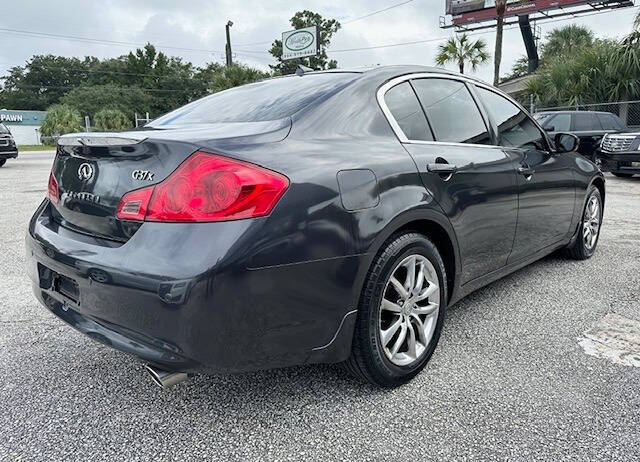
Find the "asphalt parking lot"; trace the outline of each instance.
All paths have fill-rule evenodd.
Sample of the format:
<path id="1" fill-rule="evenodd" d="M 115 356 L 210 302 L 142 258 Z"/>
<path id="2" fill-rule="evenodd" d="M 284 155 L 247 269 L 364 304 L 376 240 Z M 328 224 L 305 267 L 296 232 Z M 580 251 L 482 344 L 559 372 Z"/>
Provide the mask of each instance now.
<path id="1" fill-rule="evenodd" d="M 382 391 L 350 379 L 338 366 L 310 366 L 231 376 L 198 376 L 169 390 L 161 390 L 146 377 L 141 362 L 97 343 L 72 330 L 37 303 L 24 270 L 23 239 L 30 216 L 44 196 L 52 154 L 24 154 L 0 170 L 0 460 L 314 460 L 640 460 L 640 368 L 626 366 L 585 354 L 578 343 L 583 334 L 609 313 L 640 321 L 640 178 L 619 179 L 607 174 L 607 195 L 603 229 L 596 255 L 584 263 L 551 256 L 467 297 L 448 311 L 441 343 L 427 369 L 409 384 L 393 391 Z"/>

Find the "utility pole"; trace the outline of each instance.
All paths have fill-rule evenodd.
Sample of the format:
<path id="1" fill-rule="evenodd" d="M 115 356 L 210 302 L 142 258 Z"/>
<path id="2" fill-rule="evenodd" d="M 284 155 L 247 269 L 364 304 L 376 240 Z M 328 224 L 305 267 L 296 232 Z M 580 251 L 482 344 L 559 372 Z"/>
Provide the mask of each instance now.
<path id="1" fill-rule="evenodd" d="M 232 55 L 230 37 L 230 28 L 233 24 L 233 22 L 232 21 L 228 21 L 225 27 L 226 29 L 226 65 L 227 67 L 232 66 Z"/>

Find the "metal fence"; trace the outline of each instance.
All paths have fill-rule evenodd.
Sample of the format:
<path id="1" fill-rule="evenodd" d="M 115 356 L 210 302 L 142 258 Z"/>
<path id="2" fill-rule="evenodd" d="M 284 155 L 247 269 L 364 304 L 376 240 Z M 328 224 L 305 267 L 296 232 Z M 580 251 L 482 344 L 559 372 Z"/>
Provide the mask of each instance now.
<path id="1" fill-rule="evenodd" d="M 573 106 L 541 107 L 533 106 L 533 112 L 574 110 L 585 111 L 594 111 L 609 112 L 619 116 L 624 123 L 630 127 L 640 127 L 640 100 L 635 100 L 633 101 L 612 102 L 604 103 L 582 104 Z"/>

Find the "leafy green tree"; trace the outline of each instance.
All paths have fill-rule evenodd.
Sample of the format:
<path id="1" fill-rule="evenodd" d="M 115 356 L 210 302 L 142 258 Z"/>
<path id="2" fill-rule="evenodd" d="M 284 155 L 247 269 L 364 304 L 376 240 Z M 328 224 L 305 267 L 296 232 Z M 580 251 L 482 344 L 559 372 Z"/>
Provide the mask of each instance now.
<path id="1" fill-rule="evenodd" d="M 593 44 L 594 40 L 593 32 L 588 27 L 572 24 L 562 27 L 553 29 L 545 38 L 545 42 L 541 48 L 541 56 L 543 60 L 547 60 L 563 56 L 570 57 L 575 53 Z"/>
<path id="2" fill-rule="evenodd" d="M 56 104 L 58 105 L 53 105 L 47 110 L 44 121 L 40 128 L 40 133 L 45 137 L 57 136 L 69 133 L 78 132 L 83 130 L 81 114 L 71 106 Z"/>
<path id="3" fill-rule="evenodd" d="M 228 69 L 215 63 L 200 69 L 181 59 L 157 51 L 150 43 L 143 47 L 120 57 L 101 60 L 95 57 L 71 58 L 49 55 L 35 55 L 25 65 L 11 68 L 5 76 L 0 78 L 0 107 L 6 108 L 45 110 L 53 104 L 68 103 L 77 108 L 81 114 L 93 116 L 103 108 L 117 108 L 132 120 L 134 112 L 142 113 L 149 112 L 155 117 L 185 104 L 210 92 L 266 77 L 266 73 L 241 65 Z"/>
<path id="4" fill-rule="evenodd" d="M 442 66 L 448 63 L 454 63 L 458 65 L 460 73 L 464 74 L 465 64 L 469 63 L 474 71 L 482 64 L 489 60 L 489 55 L 486 50 L 486 43 L 481 39 L 474 41 L 470 41 L 466 33 L 449 38 L 446 43 L 439 46 L 439 50 L 436 56 L 435 61 L 437 65 Z"/>
<path id="5" fill-rule="evenodd" d="M 527 91 L 536 96 L 539 104 L 547 106 L 565 106 L 640 98 L 640 45 L 609 40 L 596 40 L 591 46 L 576 51 L 569 60 L 562 56 L 547 61 L 527 84 Z"/>
<path id="6" fill-rule="evenodd" d="M 50 55 L 35 55 L 25 65 L 11 68 L 8 75 L 2 78 L 3 86 L 1 98 L 3 106 L 24 109 L 44 110 L 52 104 L 57 103 L 66 92 L 80 84 L 86 77 L 87 63 L 83 60 Z"/>
<path id="7" fill-rule="evenodd" d="M 97 129 L 104 131 L 120 131 L 132 128 L 131 120 L 121 111 L 117 109 L 112 109 L 106 108 L 97 112 L 94 117 L 94 124 Z"/>
<path id="8" fill-rule="evenodd" d="M 301 64 L 316 70 L 332 69 L 337 67 L 337 61 L 328 59 L 326 50 L 330 43 L 332 37 L 341 27 L 340 23 L 334 19 L 325 19 L 319 14 L 308 10 L 304 10 L 296 13 L 289 21 L 293 29 L 298 29 L 318 25 L 320 31 L 319 35 L 320 55 L 294 60 L 283 61 L 281 57 L 282 55 L 282 42 L 279 38 L 274 41 L 269 51 L 279 62 L 275 65 L 270 65 L 271 69 L 277 73 L 282 74 L 289 74 L 294 73 L 298 65 Z"/>
<path id="9" fill-rule="evenodd" d="M 112 108 L 120 110 L 129 118 L 133 119 L 134 113 L 143 114 L 146 112 L 152 112 L 152 96 L 146 92 L 137 87 L 123 87 L 112 84 L 105 85 L 83 86 L 73 89 L 61 98 L 61 102 L 74 108 L 80 112 L 83 116 L 88 115 L 92 118 L 101 110 L 105 108 Z"/>
<path id="10" fill-rule="evenodd" d="M 527 56 L 521 55 L 516 60 L 512 66 L 510 73 L 501 78 L 501 81 L 506 81 L 511 80 L 515 78 L 521 77 L 529 73 L 529 60 Z"/>
<path id="11" fill-rule="evenodd" d="M 197 73 L 195 78 L 201 81 L 207 93 L 213 93 L 237 86 L 261 80 L 269 77 L 268 73 L 252 68 L 240 63 L 236 63 L 229 67 L 216 63 L 211 63 Z"/>

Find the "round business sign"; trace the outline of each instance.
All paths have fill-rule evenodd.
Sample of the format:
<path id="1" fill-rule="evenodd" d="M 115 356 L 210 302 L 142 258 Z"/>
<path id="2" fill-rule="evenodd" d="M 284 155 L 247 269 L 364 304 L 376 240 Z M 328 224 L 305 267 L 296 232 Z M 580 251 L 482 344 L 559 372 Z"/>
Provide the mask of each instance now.
<path id="1" fill-rule="evenodd" d="M 305 49 L 312 45 L 314 41 L 314 35 L 308 31 L 299 31 L 295 32 L 288 37 L 285 42 L 285 47 L 293 51 L 300 51 Z"/>

